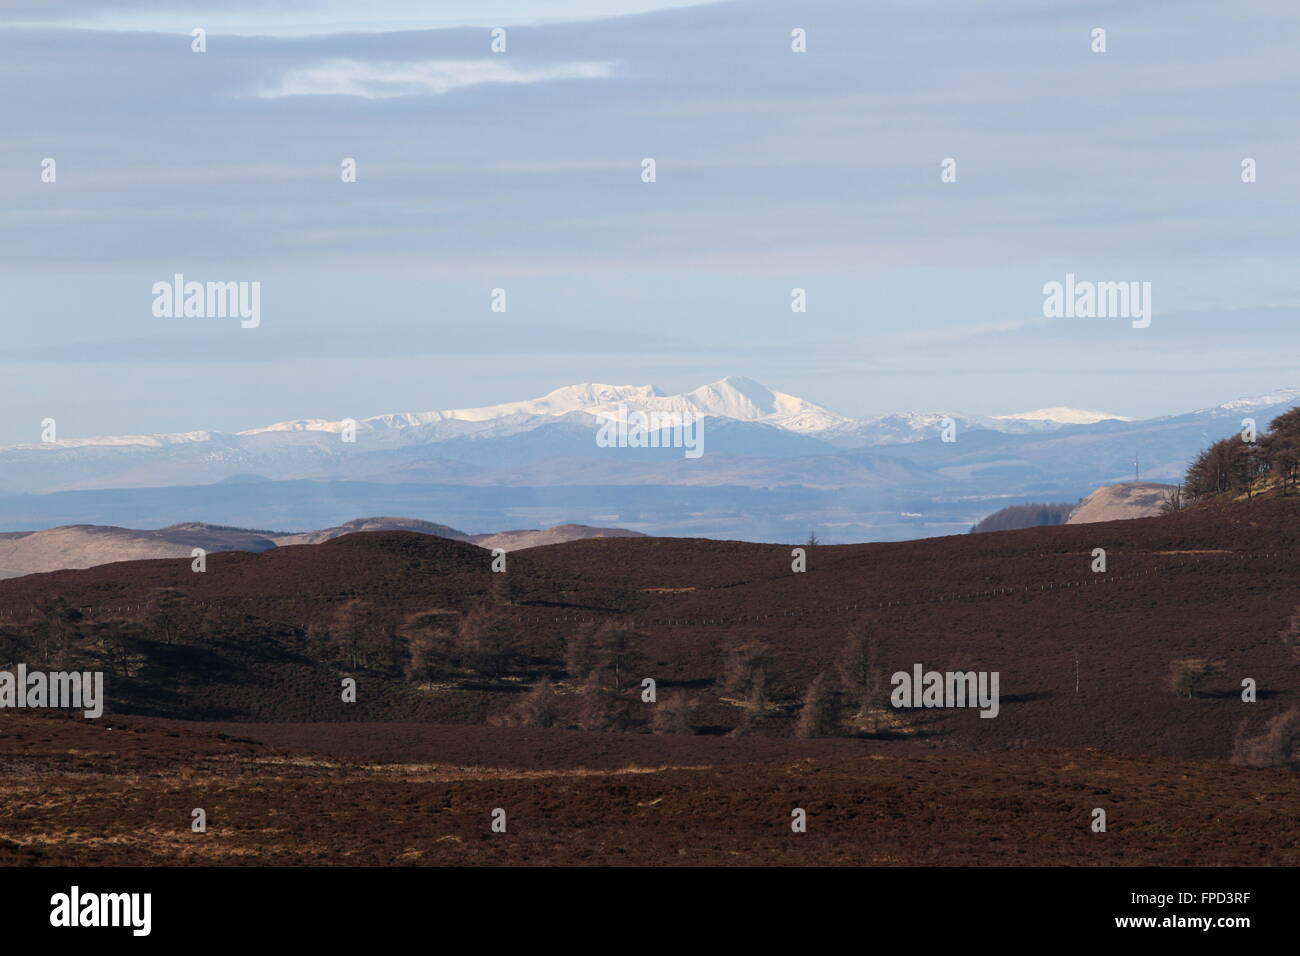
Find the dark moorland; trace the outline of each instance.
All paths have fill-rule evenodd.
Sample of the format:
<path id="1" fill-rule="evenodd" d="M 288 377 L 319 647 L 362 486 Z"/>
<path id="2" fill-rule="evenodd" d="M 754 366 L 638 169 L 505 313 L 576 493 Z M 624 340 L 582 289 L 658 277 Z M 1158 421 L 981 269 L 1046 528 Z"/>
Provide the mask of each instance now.
<path id="1" fill-rule="evenodd" d="M 1300 705 L 1298 499 L 1276 497 L 1203 506 L 1156 518 L 890 543 L 807 547 L 807 572 L 792 573 L 790 546 L 663 538 L 592 539 L 510 553 L 506 573 L 491 572 L 492 554 L 465 543 L 409 532 L 358 533 L 315 545 L 209 555 L 202 574 L 187 559 L 133 562 L 0 581 L 0 662 L 105 672 L 108 704 L 103 718 L 0 710 L 0 860 L 13 863 L 427 863 L 1298 864 L 1300 795 L 1295 776 L 1295 708 Z M 995 720 L 971 710 L 891 708 L 889 674 L 918 664 L 940 671 L 998 671 L 1002 701 Z M 510 817 L 507 833 L 491 833 L 489 814 L 500 806 Z M 207 810 L 209 833 L 190 832 L 191 808 Z M 808 810 L 808 833 L 791 833 L 791 808 Z M 1105 808 L 1108 832 L 1090 831 L 1090 813 Z M 642 701 L 642 679 L 657 681 L 657 702 Z M 1240 699 L 1244 679 L 1257 683 L 1257 702 Z M 356 680 L 356 702 L 343 702 L 343 679 Z M 1096 548 L 1105 549 L 1106 572 L 1092 571 Z"/>

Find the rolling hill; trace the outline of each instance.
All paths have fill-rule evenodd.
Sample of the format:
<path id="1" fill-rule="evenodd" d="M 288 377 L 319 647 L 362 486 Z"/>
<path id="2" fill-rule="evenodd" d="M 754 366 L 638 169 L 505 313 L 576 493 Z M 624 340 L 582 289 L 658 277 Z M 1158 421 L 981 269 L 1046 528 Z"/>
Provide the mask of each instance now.
<path id="1" fill-rule="evenodd" d="M 1300 536 L 1300 501 L 1279 497 L 1239 507 L 1198 509 L 1170 516 L 870 545 L 813 547 L 806 573 L 792 573 L 789 547 L 703 540 L 606 537 L 528 549 L 511 555 L 506 575 L 490 572 L 490 556 L 474 544 L 403 531 L 363 532 L 308 545 L 211 555 L 206 574 L 191 573 L 188 559 L 134 562 L 0 581 L 0 625 L 19 643 L 40 622 L 32 610 L 58 602 L 81 611 L 72 632 L 92 659 L 101 654 L 90 635 L 116 635 L 139 664 L 109 683 L 113 711 L 190 719 L 297 720 L 426 720 L 472 724 L 505 717 L 541 674 L 564 682 L 566 643 L 583 623 L 629 620 L 634 671 L 697 697 L 699 726 L 732 729 L 742 714 L 716 687 L 737 644 L 759 640 L 771 650 L 767 684 L 776 708 L 762 724 L 761 735 L 788 736 L 807 686 L 841 651 L 851 630 L 862 625 L 878 636 L 883 671 L 925 666 L 999 670 L 1004 707 L 995 721 L 971 713 L 927 712 L 913 715 L 875 745 L 913 747 L 1093 746 L 1182 757 L 1226 759 L 1244 722 L 1257 731 L 1266 717 L 1297 703 L 1300 661 L 1279 637 L 1300 604 L 1300 588 L 1289 559 Z M 453 635 L 464 617 L 484 606 L 512 638 L 509 662 L 494 678 L 464 667 L 450 650 L 436 692 L 423 692 L 405 676 L 413 641 Z M 1193 701 L 1163 689 L 1175 660 L 1222 660 L 1222 673 Z M 340 704 L 336 690 L 342 672 L 354 674 L 364 692 L 356 705 Z M 1244 706 L 1235 689 L 1246 676 L 1259 682 L 1260 703 Z M 1095 548 L 1108 552 L 1107 572 L 1091 571 Z M 508 577 L 512 592 L 503 597 L 496 584 Z"/>
<path id="2" fill-rule="evenodd" d="M 1169 494 L 1177 489 L 1176 485 L 1147 482 L 1131 482 L 1099 488 L 1080 502 L 1066 521 L 1070 524 L 1079 524 L 1155 516 L 1159 514 Z"/>
<path id="3" fill-rule="evenodd" d="M 481 547 L 514 550 L 587 538 L 613 536 L 639 536 L 639 532 L 574 524 L 559 525 L 548 529 L 520 530 L 470 536 L 449 526 L 421 520 L 397 517 L 358 518 L 330 528 L 298 533 L 247 530 L 194 522 L 176 524 L 155 531 L 93 525 L 65 526 L 40 531 L 0 533 L 0 578 L 12 578 L 34 573 L 93 567 L 118 562 L 167 558 L 191 558 L 194 547 L 208 552 L 237 551 L 261 552 L 276 547 L 319 543 L 350 534 L 373 531 L 402 530 L 476 543 Z"/>

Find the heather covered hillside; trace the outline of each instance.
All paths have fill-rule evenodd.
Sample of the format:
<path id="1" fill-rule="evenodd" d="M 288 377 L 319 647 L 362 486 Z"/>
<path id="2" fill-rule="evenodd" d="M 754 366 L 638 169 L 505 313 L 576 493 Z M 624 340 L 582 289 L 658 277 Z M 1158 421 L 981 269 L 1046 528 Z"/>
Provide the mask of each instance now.
<path id="1" fill-rule="evenodd" d="M 112 711 L 202 720 L 382 720 L 517 724 L 631 733 L 798 735 L 812 699 L 829 714 L 815 734 L 856 738 L 877 749 L 1085 746 L 1227 760 L 1240 734 L 1259 735 L 1268 719 L 1299 703 L 1300 665 L 1288 628 L 1300 604 L 1300 585 L 1290 559 L 1300 535 L 1300 497 L 1287 496 L 1145 519 L 871 545 L 811 546 L 803 572 L 794 572 L 789 546 L 658 538 L 592 538 L 510 554 L 503 574 L 491 571 L 492 555 L 471 544 L 406 532 L 359 533 L 311 545 L 211 555 L 206 573 L 194 573 L 186 559 L 134 562 L 0 582 L 0 627 L 7 659 L 105 667 Z M 999 671 L 1003 705 L 996 721 L 965 711 L 899 711 L 888 704 L 888 675 L 918 663 L 941 670 Z M 653 678 L 673 708 L 647 707 L 638 696 L 643 678 Z M 1246 677 L 1258 683 L 1259 703 L 1244 705 L 1237 694 Z M 357 702 L 343 703 L 337 689 L 345 676 L 358 681 Z M 1097 548 L 1105 551 L 1105 571 L 1095 570 Z"/>

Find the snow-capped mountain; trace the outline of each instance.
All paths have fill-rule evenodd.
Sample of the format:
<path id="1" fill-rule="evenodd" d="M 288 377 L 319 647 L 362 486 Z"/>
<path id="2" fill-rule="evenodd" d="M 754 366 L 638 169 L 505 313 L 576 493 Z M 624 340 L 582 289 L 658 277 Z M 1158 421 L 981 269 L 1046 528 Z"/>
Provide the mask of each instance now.
<path id="1" fill-rule="evenodd" d="M 1177 416 L 1135 422 L 1104 412 L 1054 407 L 990 417 L 939 412 L 852 418 L 746 378 L 732 377 L 675 395 L 649 385 L 580 384 L 557 389 L 539 398 L 481 407 L 378 415 L 356 421 L 316 419 L 287 421 L 234 433 L 210 431 L 79 439 L 0 448 L 0 492 L 38 492 L 212 484 L 245 475 L 277 480 L 367 480 L 455 485 L 529 484 L 589 479 L 613 485 L 632 478 L 647 485 L 688 481 L 823 485 L 863 475 L 890 475 L 904 458 L 925 467 L 949 467 L 956 455 L 983 449 L 997 467 L 1031 454 L 1044 456 L 1031 467 L 1042 476 L 1083 466 L 1056 458 L 1077 438 L 1092 467 L 1114 445 L 1114 459 L 1131 461 L 1138 450 L 1149 467 L 1164 467 L 1170 478 L 1215 435 L 1239 428 L 1242 414 L 1258 414 L 1263 428 L 1269 416 L 1300 401 L 1300 389 L 1284 389 Z M 625 411 L 705 417 L 704 458 L 712 464 L 663 478 L 657 469 L 670 458 L 669 449 L 627 449 L 615 456 L 598 447 L 594 435 L 603 422 Z M 937 453 L 930 450 L 950 417 L 957 426 L 958 443 Z M 886 452 L 893 464 L 863 464 L 865 453 Z M 830 461 L 849 452 L 858 456 L 847 465 Z M 1028 444 L 1046 438 L 1060 439 L 1035 450 Z M 1100 435 L 1106 444 L 1087 444 Z"/>
<path id="2" fill-rule="evenodd" d="M 955 413 L 897 413 L 862 419 L 849 418 L 809 401 L 776 390 L 745 377 L 729 377 L 680 395 L 668 395 L 655 386 L 623 386 L 593 383 L 563 387 L 537 399 L 466 409 L 375 416 L 357 422 L 358 430 L 381 432 L 392 429 L 419 428 L 418 439 L 451 438 L 474 434 L 500 434 L 529 429 L 545 420 L 589 416 L 599 419 L 616 418 L 625 411 L 719 418 L 758 423 L 821 439 L 842 448 L 918 441 L 938 434 L 944 419 L 950 417 L 962 428 L 977 427 L 1012 433 L 1043 430 L 1068 424 L 1089 424 L 1105 420 L 1130 420 L 1106 413 L 1058 407 L 989 418 Z M 300 419 L 238 433 L 248 435 L 293 431 L 342 432 L 345 422 Z"/>
<path id="3" fill-rule="evenodd" d="M 461 428 L 443 428 L 446 437 L 509 428 L 541 419 L 557 419 L 579 413 L 601 419 L 618 417 L 623 410 L 697 417 L 709 416 L 764 424 L 808 435 L 852 420 L 805 400 L 774 390 L 747 378 L 729 377 L 680 395 L 668 395 L 655 386 L 623 386 L 593 383 L 563 387 L 537 399 L 474 408 L 375 416 L 357 422 L 358 430 L 379 432 L 390 429 L 423 428 L 460 423 Z M 238 433 L 242 435 L 306 431 L 341 432 L 345 422 L 313 419 L 284 422 Z"/>
<path id="4" fill-rule="evenodd" d="M 385 414 L 360 420 L 357 424 L 359 429 L 377 431 L 387 429 L 415 428 L 457 422 L 472 426 L 505 420 L 516 421 L 539 417 L 558 417 L 569 413 L 617 406 L 620 402 L 636 408 L 647 408 L 668 398 L 655 386 L 619 386 L 600 384 L 582 384 L 556 389 L 541 398 L 481 407 L 416 413 Z M 319 419 L 308 419 L 283 422 L 237 433 L 243 435 L 254 435 L 275 432 L 294 432 L 311 431 L 338 432 L 344 430 L 345 422 Z"/>
<path id="5" fill-rule="evenodd" d="M 960 428 L 983 428 L 1014 433 L 1120 418 L 1105 413 L 1056 408 L 989 418 L 955 413 L 897 413 L 862 419 L 851 418 L 744 377 L 729 377 L 682 394 L 670 395 L 652 385 L 634 386 L 587 383 L 557 389 L 539 398 L 471 408 L 384 414 L 356 420 L 302 419 L 286 421 L 233 433 L 202 431 L 154 435 L 131 435 L 84 438 L 12 447 L 36 450 L 137 447 L 158 448 L 195 443 L 221 443 L 242 438 L 266 442 L 278 438 L 291 445 L 339 435 L 351 426 L 372 444 L 391 448 L 433 443 L 464 437 L 499 437 L 566 420 L 590 426 L 628 411 L 723 419 L 760 424 L 819 439 L 844 448 L 919 441 L 937 434 L 945 418 L 952 418 Z"/>
<path id="6" fill-rule="evenodd" d="M 1057 406 L 995 416 L 974 416 L 954 412 L 898 413 L 855 419 L 744 377 L 729 377 L 682 394 L 670 395 L 652 385 L 634 386 L 591 383 L 561 387 L 539 398 L 480 407 L 379 415 L 357 420 L 298 419 L 232 433 L 199 430 L 172 434 L 106 436 L 13 446 L 9 449 L 50 450 L 84 448 L 167 447 L 197 443 L 221 443 L 242 438 L 268 440 L 335 436 L 353 424 L 358 434 L 391 447 L 429 443 L 476 435 L 505 435 L 564 420 L 593 425 L 627 411 L 719 418 L 760 424 L 816 438 L 842 448 L 915 442 L 936 436 L 949 417 L 962 429 L 979 428 L 1015 434 L 1109 421 L 1129 423 L 1132 419 L 1104 412 Z M 1281 389 L 1260 396 L 1238 399 L 1187 414 L 1206 417 L 1245 412 L 1300 400 L 1300 389 Z"/>
<path id="7" fill-rule="evenodd" d="M 854 448 L 915 442 L 939 435 L 944 418 L 952 418 L 959 429 L 964 430 L 970 427 L 980 427 L 978 419 L 969 416 L 949 415 L 942 413 L 910 413 L 891 414 L 863 419 L 848 419 L 816 432 L 816 436 L 840 448 Z"/>
<path id="8" fill-rule="evenodd" d="M 1237 399 L 1189 413 L 1197 417 L 1213 418 L 1225 414 L 1240 414 L 1281 405 L 1291 405 L 1300 404 L 1300 388 L 1284 388 L 1257 396 Z M 1183 416 L 1166 416 L 1166 418 L 1175 418 Z"/>
<path id="9" fill-rule="evenodd" d="M 437 442 L 467 436 L 508 434 L 567 419 L 595 426 L 602 419 L 618 417 L 623 411 L 721 418 L 761 424 L 809 436 L 853 424 L 853 420 L 818 405 L 742 377 L 729 377 L 680 395 L 669 395 L 653 385 L 627 386 L 592 383 L 561 387 L 539 398 L 473 408 L 387 414 L 357 420 L 297 419 L 232 433 L 197 431 L 174 434 L 107 436 L 16 446 L 12 449 L 46 450 L 97 447 L 162 447 L 191 443 L 207 443 L 236 438 L 308 440 L 312 437 L 336 436 L 353 424 L 357 434 L 388 447 Z"/>
<path id="10" fill-rule="evenodd" d="M 1025 412 L 994 416 L 995 421 L 1018 421 L 1051 423 L 1060 425 L 1069 424 L 1093 424 L 1105 420 L 1129 421 L 1133 419 L 1104 412 L 1062 407 L 1052 407 Z"/>

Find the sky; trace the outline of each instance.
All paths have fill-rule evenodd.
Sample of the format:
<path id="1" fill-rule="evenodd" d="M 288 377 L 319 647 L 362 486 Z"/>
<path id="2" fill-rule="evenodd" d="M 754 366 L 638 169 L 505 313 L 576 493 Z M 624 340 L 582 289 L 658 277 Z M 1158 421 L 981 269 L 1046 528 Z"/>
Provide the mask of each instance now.
<path id="1" fill-rule="evenodd" d="M 580 382 L 657 385 L 672 393 L 738 374 L 853 416 L 910 410 L 992 415 L 1062 405 L 1148 418 L 1300 384 L 1300 296 L 1296 272 L 1300 187 L 1300 20 L 1291 3 L 882 0 L 872 4 L 818 0 L 467 2 L 118 3 L 9 0 L 0 9 L 0 445 L 39 440 L 42 419 L 56 418 L 60 437 L 249 428 L 295 418 L 340 418 L 505 403 Z M 1150 282 L 1153 320 L 1143 329 L 1124 318 L 1044 318 L 1043 286 L 1070 273 L 1082 280 Z M 155 316 L 153 286 L 180 273 L 193 282 L 260 282 L 261 322 Z M 806 290 L 807 312 L 791 312 L 792 289 Z M 492 27 L 506 29 L 506 52 L 492 52 Z M 193 28 L 207 29 L 205 53 L 191 51 Z M 506 290 L 506 312 L 491 311 L 492 289 Z M 806 53 L 791 51 L 793 29 L 806 31 Z M 1256 182 L 1241 181 L 1245 157 L 1256 160 Z M 656 160 L 656 182 L 642 181 L 643 159 Z M 342 182 L 343 160 L 356 160 L 356 182 Z M 1093 52 L 1093 29 L 1106 30 L 1106 52 Z M 956 159 L 956 182 L 940 179 L 946 158 Z M 44 160 L 55 160 L 55 182 L 42 182 Z"/>
<path id="2" fill-rule="evenodd" d="M 110 0 L 22 0 L 0 4 L 0 17 L 12 25 L 66 27 L 137 32 L 189 32 L 197 26 L 226 35 L 296 37 L 342 33 L 407 31 L 464 26 L 503 26 L 588 20 L 699 5 L 712 0 L 491 0 L 364 0 L 255 0 L 189 3 Z"/>

